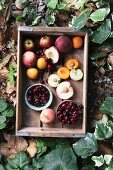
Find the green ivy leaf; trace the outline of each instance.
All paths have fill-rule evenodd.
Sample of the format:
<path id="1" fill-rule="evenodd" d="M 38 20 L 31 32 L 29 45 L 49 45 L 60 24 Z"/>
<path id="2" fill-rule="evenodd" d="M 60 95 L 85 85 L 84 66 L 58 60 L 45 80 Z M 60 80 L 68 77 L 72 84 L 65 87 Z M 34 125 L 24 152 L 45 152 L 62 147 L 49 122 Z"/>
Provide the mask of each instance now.
<path id="1" fill-rule="evenodd" d="M 0 170 L 5 170 L 5 169 L 0 163 Z"/>
<path id="2" fill-rule="evenodd" d="M 111 155 L 104 155 L 104 159 L 107 165 L 109 165 L 111 161 L 113 158 L 113 156 Z"/>
<path id="3" fill-rule="evenodd" d="M 97 10 L 90 15 L 91 20 L 95 22 L 102 21 L 103 21 L 108 14 L 107 9 L 105 8 L 101 8 Z"/>
<path id="4" fill-rule="evenodd" d="M 41 158 L 38 154 L 35 156 L 36 157 L 32 159 L 32 165 L 36 168 L 43 168 L 43 162 L 44 156 L 41 156 Z"/>
<path id="5" fill-rule="evenodd" d="M 15 108 L 14 107 L 10 105 L 6 110 L 2 112 L 2 115 L 8 117 L 12 117 L 13 116 L 15 112 Z"/>
<path id="6" fill-rule="evenodd" d="M 113 97 L 106 97 L 105 100 L 100 107 L 99 111 L 100 109 L 100 113 L 101 112 L 112 117 L 113 117 Z"/>
<path id="7" fill-rule="evenodd" d="M 103 42 L 108 38 L 111 32 L 111 20 L 109 19 L 107 19 L 105 23 L 98 28 L 92 36 L 92 40 L 93 42 L 101 44 Z"/>
<path id="8" fill-rule="evenodd" d="M 111 128 L 112 127 L 110 127 L 103 123 L 98 122 L 96 125 L 95 132 L 94 133 L 95 137 L 99 140 L 104 140 L 102 139 L 110 138 L 112 136 L 113 132 Z"/>
<path id="9" fill-rule="evenodd" d="M 72 25 L 76 30 L 77 31 L 84 27 L 89 18 L 91 12 L 90 9 L 88 9 L 79 16 L 78 17 L 74 16 L 72 19 Z"/>
<path id="10" fill-rule="evenodd" d="M 113 158 L 112 158 L 109 164 L 109 168 L 111 168 L 113 170 Z"/>
<path id="11" fill-rule="evenodd" d="M 22 4 L 27 2 L 27 0 L 19 0 L 20 4 L 21 2 Z"/>
<path id="12" fill-rule="evenodd" d="M 40 156 L 47 151 L 47 145 L 46 147 L 44 141 L 40 140 L 42 139 L 37 139 L 36 142 L 37 148 L 38 150 L 37 155 Z"/>
<path id="13" fill-rule="evenodd" d="M 74 170 L 78 170 L 77 161 L 76 157 L 71 147 L 72 146 L 67 145 L 63 146 L 65 145 L 60 145 L 62 146 L 59 146 L 48 154 L 46 155 L 43 162 L 44 162 L 44 169 L 47 170 L 73 170 L 74 167 Z"/>
<path id="14" fill-rule="evenodd" d="M 33 26 L 38 25 L 41 21 L 41 16 L 37 16 L 33 22 L 32 23 Z"/>
<path id="15" fill-rule="evenodd" d="M 0 124 L 4 123 L 6 121 L 6 117 L 5 116 L 1 116 L 0 114 Z"/>
<path id="16" fill-rule="evenodd" d="M 0 125 L 0 129 L 3 129 L 7 126 L 6 123 L 1 123 Z"/>
<path id="17" fill-rule="evenodd" d="M 100 58 L 106 57 L 108 55 L 104 52 L 96 51 L 96 48 L 93 52 L 93 53 L 90 54 L 90 58 L 93 60 L 96 60 Z"/>
<path id="18" fill-rule="evenodd" d="M 70 3 L 66 3 L 62 2 L 62 3 L 57 4 L 57 9 L 64 10 L 67 8 L 65 7 L 70 7 L 71 4 Z"/>
<path id="19" fill-rule="evenodd" d="M 28 166 L 25 166 L 23 170 L 40 170 L 40 169 L 35 167 L 31 165 L 26 165 Z"/>
<path id="20" fill-rule="evenodd" d="M 8 158 L 8 163 L 11 168 L 15 168 L 15 169 L 19 168 L 22 169 L 27 165 L 30 163 L 30 159 L 24 151 L 21 151 L 17 153 L 15 158 L 9 159 Z"/>
<path id="21" fill-rule="evenodd" d="M 22 17 L 25 17 L 27 15 L 28 11 L 28 7 L 25 7 L 22 12 Z"/>
<path id="22" fill-rule="evenodd" d="M 100 156 L 91 156 L 93 157 L 91 159 L 95 162 L 95 166 L 99 167 L 103 165 L 104 163 L 104 159 L 102 155 Z"/>
<path id="23" fill-rule="evenodd" d="M 81 158 L 86 158 L 91 155 L 95 152 L 97 151 L 97 141 L 94 135 L 95 134 L 87 133 L 86 137 L 82 139 L 81 139 L 77 142 L 74 144 L 73 143 L 73 148 L 75 152 L 77 155 L 83 157 Z"/>
<path id="24" fill-rule="evenodd" d="M 15 168 L 11 168 L 8 163 L 7 165 L 6 163 L 5 168 L 5 170 L 15 170 L 20 170 L 20 168 L 16 168 L 16 169 Z"/>
<path id="25" fill-rule="evenodd" d="M 0 112 L 3 112 L 7 107 L 7 103 L 4 99 L 0 99 Z"/>
<path id="26" fill-rule="evenodd" d="M 47 19 L 46 20 L 47 25 L 51 25 L 54 24 L 55 20 L 55 16 L 53 15 L 48 15 Z"/>
<path id="27" fill-rule="evenodd" d="M 50 0 L 48 4 L 47 3 L 47 7 L 54 10 L 54 8 L 55 10 L 58 3 L 58 0 Z"/>
<path id="28" fill-rule="evenodd" d="M 78 9 L 82 8 L 86 2 L 90 1 L 88 0 L 79 0 L 75 2 L 75 7 Z"/>

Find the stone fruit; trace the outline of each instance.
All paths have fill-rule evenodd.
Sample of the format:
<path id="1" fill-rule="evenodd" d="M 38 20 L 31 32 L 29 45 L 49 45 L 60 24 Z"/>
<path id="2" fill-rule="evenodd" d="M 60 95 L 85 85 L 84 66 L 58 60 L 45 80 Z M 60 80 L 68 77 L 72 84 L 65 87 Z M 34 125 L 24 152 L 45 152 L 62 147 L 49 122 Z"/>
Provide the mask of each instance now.
<path id="1" fill-rule="evenodd" d="M 70 51 L 72 47 L 72 43 L 71 39 L 67 36 L 61 36 L 57 38 L 55 42 L 55 45 L 60 52 L 69 52 Z"/>
<path id="2" fill-rule="evenodd" d="M 53 42 L 52 38 L 49 36 L 45 36 L 41 37 L 39 41 L 39 45 L 43 48 L 48 48 L 52 46 Z"/>
<path id="3" fill-rule="evenodd" d="M 24 8 L 25 6 L 25 4 L 24 3 L 20 3 L 19 0 L 16 0 L 15 3 L 16 8 L 20 9 L 20 10 Z"/>
<path id="4" fill-rule="evenodd" d="M 40 120 L 44 123 L 49 123 L 53 122 L 55 118 L 55 114 L 54 110 L 50 109 L 51 108 L 47 108 L 43 110 L 40 115 Z"/>
<path id="5" fill-rule="evenodd" d="M 36 79 L 38 76 L 38 70 L 35 68 L 31 68 L 27 69 L 27 73 L 26 71 L 28 77 L 31 79 Z"/>
<path id="6" fill-rule="evenodd" d="M 47 66 L 47 62 L 44 57 L 42 57 L 38 59 L 37 62 L 37 67 L 40 69 L 45 69 Z"/>
<path id="7" fill-rule="evenodd" d="M 45 54 L 48 59 L 51 59 L 53 64 L 57 63 L 59 59 L 59 53 L 57 49 L 55 49 L 57 48 L 53 46 L 45 50 Z"/>
<path id="8" fill-rule="evenodd" d="M 48 78 L 48 84 L 52 87 L 57 87 L 59 84 L 61 80 L 59 76 L 55 74 L 51 74 Z"/>
<path id="9" fill-rule="evenodd" d="M 66 64 L 65 64 L 68 69 L 71 70 L 78 67 L 79 65 L 79 63 L 77 59 L 73 58 L 69 58 L 66 62 Z"/>
<path id="10" fill-rule="evenodd" d="M 66 67 L 62 67 L 58 69 L 57 74 L 61 79 L 68 79 L 70 74 L 70 72 Z"/>
<path id="11" fill-rule="evenodd" d="M 27 67 L 30 68 L 30 67 L 34 67 L 36 64 L 36 58 L 35 53 L 31 52 L 32 51 L 28 51 L 24 53 L 22 57 L 23 64 Z"/>
<path id="12" fill-rule="evenodd" d="M 56 90 L 58 97 L 62 99 L 68 99 L 72 97 L 74 93 L 73 87 L 71 86 L 70 82 L 66 81 L 62 82 L 58 85 L 58 86 Z"/>
<path id="13" fill-rule="evenodd" d="M 73 80 L 77 81 L 82 79 L 83 77 L 83 73 L 81 69 L 72 69 L 70 72 L 70 78 Z"/>
<path id="14" fill-rule="evenodd" d="M 79 36 L 75 36 L 77 37 L 73 37 L 72 41 L 73 45 L 73 48 L 80 48 L 83 44 L 83 39 Z"/>
<path id="15" fill-rule="evenodd" d="M 35 45 L 32 39 L 26 39 L 24 42 L 24 47 L 26 51 L 30 51 L 34 49 Z"/>
<path id="16" fill-rule="evenodd" d="M 76 121 L 81 119 L 82 117 L 82 115 L 79 109 L 79 108 L 76 103 L 70 100 L 69 101 L 65 101 L 60 104 L 57 109 L 57 117 L 59 121 L 63 124 L 66 124 L 73 125 L 77 122 Z"/>

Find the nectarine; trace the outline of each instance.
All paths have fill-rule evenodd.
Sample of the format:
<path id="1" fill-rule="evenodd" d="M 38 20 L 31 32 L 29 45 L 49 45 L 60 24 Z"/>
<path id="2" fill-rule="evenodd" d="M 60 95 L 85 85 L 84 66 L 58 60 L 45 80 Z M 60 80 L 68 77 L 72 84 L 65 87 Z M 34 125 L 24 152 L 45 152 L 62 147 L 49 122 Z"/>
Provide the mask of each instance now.
<path id="1" fill-rule="evenodd" d="M 54 110 L 50 109 L 51 108 L 47 108 L 43 110 L 40 115 L 40 120 L 44 123 L 49 123 L 53 122 L 55 118 L 55 114 Z"/>

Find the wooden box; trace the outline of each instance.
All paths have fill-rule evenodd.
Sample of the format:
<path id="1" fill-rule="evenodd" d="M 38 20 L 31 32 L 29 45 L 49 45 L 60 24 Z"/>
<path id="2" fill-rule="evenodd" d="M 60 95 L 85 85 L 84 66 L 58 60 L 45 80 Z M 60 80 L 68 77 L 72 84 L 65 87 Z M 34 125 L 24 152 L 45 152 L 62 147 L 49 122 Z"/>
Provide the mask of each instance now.
<path id="1" fill-rule="evenodd" d="M 16 135 L 19 136 L 27 136 L 48 137 L 69 137 L 67 138 L 74 137 L 84 137 L 86 133 L 86 129 L 87 109 L 87 85 L 88 63 L 88 34 L 85 32 L 75 32 L 74 29 L 70 28 L 62 27 L 30 27 L 20 26 L 18 29 L 18 44 L 17 71 L 17 96 L 16 117 Z M 39 117 L 40 115 L 41 114 L 36 111 L 31 110 L 26 104 L 24 99 L 25 91 L 29 86 L 33 84 L 38 82 L 38 80 L 34 82 L 27 78 L 25 71 L 26 71 L 22 63 L 23 46 L 22 44 L 25 38 L 28 37 L 32 37 L 36 38 L 44 35 L 50 35 L 54 37 L 56 36 L 57 37 L 61 35 L 67 35 L 70 37 L 78 35 L 82 36 L 84 41 L 84 45 L 82 48 L 74 50 L 75 56 L 77 57 L 79 61 L 84 74 L 83 80 L 74 82 L 75 81 L 70 80 L 75 91 L 75 94 L 73 98 L 72 96 L 72 100 L 76 101 L 78 103 L 83 104 L 84 107 L 83 112 L 83 117 L 82 121 L 77 123 L 75 126 L 67 125 L 62 125 L 56 118 L 54 123 L 48 124 L 44 124 L 41 122 Z M 58 98 L 55 92 L 54 88 L 49 87 L 54 95 L 54 99 L 51 108 L 52 106 L 55 111 L 58 105 L 62 100 Z M 64 57 L 68 57 L 68 53 L 67 56 Z"/>

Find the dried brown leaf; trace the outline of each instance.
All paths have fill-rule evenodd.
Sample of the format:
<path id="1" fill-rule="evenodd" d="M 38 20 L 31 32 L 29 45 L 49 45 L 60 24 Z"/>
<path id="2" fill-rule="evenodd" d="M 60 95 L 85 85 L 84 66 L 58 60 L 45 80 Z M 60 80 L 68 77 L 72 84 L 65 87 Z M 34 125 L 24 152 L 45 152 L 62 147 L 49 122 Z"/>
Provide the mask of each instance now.
<path id="1" fill-rule="evenodd" d="M 14 84 L 11 85 L 9 81 L 7 81 L 6 93 L 10 94 L 14 92 L 16 90 Z"/>
<path id="2" fill-rule="evenodd" d="M 0 64 L 0 68 L 4 67 L 4 65 L 5 67 L 7 63 L 8 64 L 12 56 L 13 57 L 14 56 L 14 52 L 10 51 L 9 53 L 5 54 Z"/>
<path id="3" fill-rule="evenodd" d="M 34 139 L 31 139 L 28 141 L 29 145 L 27 148 L 27 152 L 28 152 L 30 157 L 32 158 L 36 155 L 37 151 L 37 147 L 36 143 Z"/>
<path id="4" fill-rule="evenodd" d="M 5 138 L 7 142 L 1 143 L 0 148 L 0 153 L 4 155 L 6 158 L 10 158 L 15 156 L 16 154 L 17 153 L 22 150 L 25 151 L 26 151 L 28 144 L 26 140 L 22 137 L 17 137 L 13 135 L 5 134 L 4 133 L 4 138 Z"/>
<path id="5" fill-rule="evenodd" d="M 11 95 L 9 99 L 12 103 L 13 101 L 13 105 L 16 106 L 17 100 L 16 101 L 16 96 Z"/>
<path id="6" fill-rule="evenodd" d="M 6 67 L 2 68 L 4 69 L 0 69 L 0 78 L 4 78 L 5 79 L 7 77 L 8 73 L 8 71 Z"/>
<path id="7" fill-rule="evenodd" d="M 4 44 L 4 38 L 3 29 L 0 28 L 0 51 L 2 51 L 2 47 Z"/>

